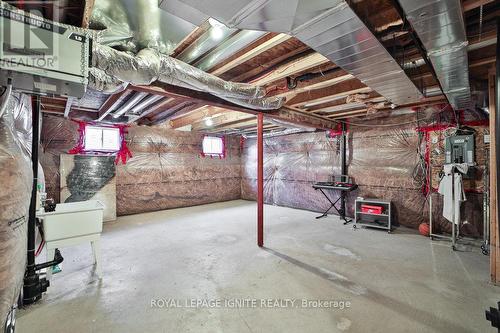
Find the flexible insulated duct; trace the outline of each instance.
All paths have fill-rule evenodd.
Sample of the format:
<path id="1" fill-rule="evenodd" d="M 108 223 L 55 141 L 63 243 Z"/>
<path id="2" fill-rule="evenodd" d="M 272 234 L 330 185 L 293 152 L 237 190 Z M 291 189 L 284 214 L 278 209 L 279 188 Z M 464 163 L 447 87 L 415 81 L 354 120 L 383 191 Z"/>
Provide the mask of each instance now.
<path id="1" fill-rule="evenodd" d="M 94 75 L 90 80 L 91 87 L 100 90 L 112 90 L 120 87 L 119 81 L 135 85 L 148 85 L 156 81 L 211 93 L 236 104 L 258 109 L 278 109 L 283 103 L 284 99 L 279 97 L 264 98 L 266 92 L 263 88 L 249 84 L 229 82 L 207 73 L 197 68 L 152 49 L 143 49 L 135 55 L 116 50 L 108 46 L 96 44 L 93 49 L 93 66 L 101 70 L 94 73 L 101 73 L 99 77 Z"/>

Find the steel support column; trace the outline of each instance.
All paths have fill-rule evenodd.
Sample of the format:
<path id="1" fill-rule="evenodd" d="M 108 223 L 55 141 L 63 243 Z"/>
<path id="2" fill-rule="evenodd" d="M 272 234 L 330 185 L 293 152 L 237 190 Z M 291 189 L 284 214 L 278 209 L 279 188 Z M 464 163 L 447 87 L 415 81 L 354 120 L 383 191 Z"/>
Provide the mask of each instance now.
<path id="1" fill-rule="evenodd" d="M 263 113 L 259 113 L 257 116 L 257 181 L 257 204 L 258 208 L 257 213 L 257 243 L 259 247 L 262 247 L 264 242 L 263 241 L 264 236 L 263 233 L 263 226 L 264 192 L 264 179 L 263 156 Z"/>
<path id="2" fill-rule="evenodd" d="M 342 125 L 342 132 L 341 153 L 341 175 L 347 175 L 348 171 L 347 170 L 347 136 L 346 123 L 342 121 L 341 127 Z M 346 212 L 346 193 L 345 191 L 341 191 L 341 207 L 340 211 L 342 212 L 341 215 L 345 216 Z"/>

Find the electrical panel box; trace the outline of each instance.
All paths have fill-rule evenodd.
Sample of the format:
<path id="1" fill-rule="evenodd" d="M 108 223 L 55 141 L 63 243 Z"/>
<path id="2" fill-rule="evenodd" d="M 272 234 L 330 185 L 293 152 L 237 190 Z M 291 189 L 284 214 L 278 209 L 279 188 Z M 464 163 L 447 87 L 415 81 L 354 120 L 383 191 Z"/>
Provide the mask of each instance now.
<path id="1" fill-rule="evenodd" d="M 2 1 L 0 5 L 0 85 L 6 86 L 10 83 L 14 89 L 31 93 L 70 96 L 80 98 L 84 95 L 87 86 L 91 45 L 91 37 L 85 30 L 50 21 L 15 8 Z"/>
<path id="2" fill-rule="evenodd" d="M 457 136 L 451 136 L 446 138 L 445 145 L 445 164 L 456 163 L 465 163 L 471 166 L 475 165 L 475 153 L 474 155 L 475 148 L 474 135 L 459 135 Z"/>

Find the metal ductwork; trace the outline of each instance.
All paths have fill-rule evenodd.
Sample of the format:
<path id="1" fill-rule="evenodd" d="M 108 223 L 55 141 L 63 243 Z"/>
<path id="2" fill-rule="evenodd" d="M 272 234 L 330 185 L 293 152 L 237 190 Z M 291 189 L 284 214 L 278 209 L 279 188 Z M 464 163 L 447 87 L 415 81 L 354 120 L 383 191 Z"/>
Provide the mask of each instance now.
<path id="1" fill-rule="evenodd" d="M 196 62 L 194 66 L 203 70 L 206 71 L 210 70 L 213 67 L 234 54 L 241 49 L 260 38 L 266 34 L 266 32 L 245 30 L 238 33 L 222 43 L 218 47 Z"/>
<path id="2" fill-rule="evenodd" d="M 191 64 L 197 59 L 218 46 L 221 42 L 237 32 L 237 29 L 230 29 L 215 20 L 211 19 L 207 21 L 210 26 L 211 27 L 196 40 L 180 53 L 176 58 L 187 63 Z"/>
<path id="3" fill-rule="evenodd" d="M 444 93 L 454 108 L 465 108 L 471 106 L 471 99 L 468 70 L 467 40 L 460 0 L 427 0 L 423 1 L 407 0 L 398 0 L 406 15 L 408 20 L 419 37 L 433 66 Z"/>
<path id="4" fill-rule="evenodd" d="M 175 0 L 176 3 L 183 2 L 182 10 L 176 10 L 177 7 L 172 5 L 172 0 L 160 0 L 160 7 L 191 22 L 196 23 L 200 18 L 199 12 L 206 14 L 205 19 L 212 17 L 232 28 L 246 29 L 287 33 L 297 38 L 360 80 L 369 87 L 377 92 L 394 104 L 402 104 L 418 102 L 423 96 L 419 90 L 407 76 L 404 71 L 344 0 L 240 0 L 229 3 L 224 0 L 205 1 L 201 0 Z M 191 8 L 196 15 L 191 16 L 187 8 Z"/>

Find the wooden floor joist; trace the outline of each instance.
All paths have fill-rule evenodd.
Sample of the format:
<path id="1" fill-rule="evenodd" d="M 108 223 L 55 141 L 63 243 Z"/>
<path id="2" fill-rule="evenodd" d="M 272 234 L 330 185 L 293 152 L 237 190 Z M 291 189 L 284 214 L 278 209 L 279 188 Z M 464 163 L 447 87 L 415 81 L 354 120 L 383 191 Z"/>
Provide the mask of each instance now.
<path id="1" fill-rule="evenodd" d="M 309 107 L 333 101 L 337 99 L 346 97 L 353 94 L 366 93 L 372 92 L 372 89 L 366 86 L 360 82 L 356 80 L 351 80 L 329 87 L 320 90 L 304 92 L 291 99 L 286 103 L 296 107 Z"/>
<path id="2" fill-rule="evenodd" d="M 222 66 L 211 72 L 211 74 L 216 75 L 220 75 L 226 72 L 244 62 L 266 51 L 283 42 L 287 40 L 292 37 L 285 34 L 279 34 L 274 37 L 242 55 L 239 57 L 227 63 Z"/>
<path id="3" fill-rule="evenodd" d="M 305 70 L 322 64 L 328 63 L 330 61 L 325 57 L 318 53 L 312 53 L 289 64 L 285 64 L 279 67 L 269 74 L 268 74 L 251 82 L 256 85 L 265 85 L 274 81 L 278 80 Z"/>
<path id="4" fill-rule="evenodd" d="M 111 95 L 102 105 L 98 111 L 98 121 L 101 121 L 107 117 L 110 112 L 114 110 L 115 107 L 121 103 L 122 100 L 132 93 L 131 92 L 130 90 L 124 90 L 124 91 Z"/>
<path id="5" fill-rule="evenodd" d="M 486 5 L 495 1 L 496 0 L 464 0 L 462 4 L 463 11 L 465 12 L 470 11 L 479 7 L 482 6 Z"/>

